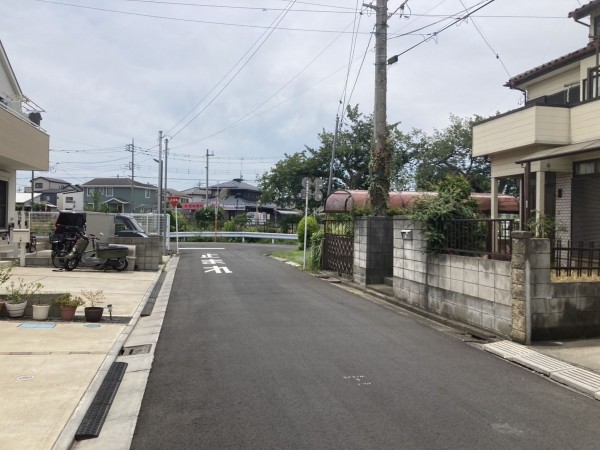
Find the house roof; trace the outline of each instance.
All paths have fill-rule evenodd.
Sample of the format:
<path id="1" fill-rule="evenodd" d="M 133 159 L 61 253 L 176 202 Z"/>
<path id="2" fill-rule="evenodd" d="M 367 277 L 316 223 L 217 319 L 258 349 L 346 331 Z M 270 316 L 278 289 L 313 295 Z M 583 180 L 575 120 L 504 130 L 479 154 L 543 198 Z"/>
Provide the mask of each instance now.
<path id="1" fill-rule="evenodd" d="M 113 197 L 101 203 L 105 204 L 114 203 L 129 204 L 129 201 L 116 197 Z"/>
<path id="2" fill-rule="evenodd" d="M 42 179 L 46 180 L 50 182 L 59 183 L 70 185 L 71 185 L 71 183 L 65 180 L 60 179 L 56 178 L 52 178 L 43 176 L 38 176 L 33 179 L 34 181 L 37 180 Z"/>
<path id="3" fill-rule="evenodd" d="M 192 196 L 197 195 L 206 196 L 206 191 L 207 190 L 196 187 L 186 189 L 180 192 L 183 194 L 190 196 Z"/>
<path id="4" fill-rule="evenodd" d="M 243 180 L 238 178 L 239 179 L 234 179 L 230 181 L 210 186 L 209 188 L 214 190 L 219 189 L 233 189 L 237 190 L 256 191 L 260 190 L 256 187 L 244 182 Z"/>
<path id="5" fill-rule="evenodd" d="M 526 82 L 551 72 L 592 55 L 596 53 L 596 45 L 591 41 L 588 45 L 575 51 L 529 70 L 513 77 L 504 86 L 514 89 Z"/>
<path id="6" fill-rule="evenodd" d="M 123 177 L 118 177 L 114 178 L 95 178 L 81 185 L 87 187 L 131 187 L 131 179 Z M 134 187 L 142 187 L 148 189 L 157 189 L 157 187 L 153 185 L 139 182 L 134 180 Z"/>
<path id="7" fill-rule="evenodd" d="M 573 18 L 575 20 L 579 20 L 584 17 L 588 16 L 595 10 L 600 7 L 600 0 L 594 0 L 570 12 L 568 15 L 569 18 Z"/>
<path id="8" fill-rule="evenodd" d="M 4 70 L 10 82 L 12 87 L 17 95 L 21 97 L 23 94 L 9 60 L 2 43 L 0 39 L 0 65 Z"/>

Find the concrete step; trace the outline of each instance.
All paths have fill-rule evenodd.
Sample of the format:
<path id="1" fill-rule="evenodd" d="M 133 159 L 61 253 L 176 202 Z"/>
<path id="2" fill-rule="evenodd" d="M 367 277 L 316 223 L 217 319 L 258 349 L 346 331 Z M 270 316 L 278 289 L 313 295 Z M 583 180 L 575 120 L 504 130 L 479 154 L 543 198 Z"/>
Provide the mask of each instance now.
<path id="1" fill-rule="evenodd" d="M 393 287 L 393 277 L 384 277 L 384 285 L 386 285 L 392 287 Z"/>

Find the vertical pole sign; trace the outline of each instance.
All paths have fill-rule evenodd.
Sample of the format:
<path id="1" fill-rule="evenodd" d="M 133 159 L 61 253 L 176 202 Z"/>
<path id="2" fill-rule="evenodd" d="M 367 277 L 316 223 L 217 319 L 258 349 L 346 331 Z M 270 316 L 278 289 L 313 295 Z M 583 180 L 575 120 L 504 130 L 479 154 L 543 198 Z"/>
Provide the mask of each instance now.
<path id="1" fill-rule="evenodd" d="M 323 182 L 321 178 L 316 178 L 312 182 L 309 177 L 305 177 L 302 181 L 302 186 L 301 195 L 303 199 L 305 199 L 304 239 L 303 264 L 303 270 L 305 270 L 306 264 L 307 233 L 308 225 L 308 202 L 309 198 L 314 198 L 316 202 L 322 201 L 323 197 L 322 190 L 323 186 Z M 314 187 L 314 190 L 310 189 Z"/>
<path id="2" fill-rule="evenodd" d="M 176 234 L 176 254 L 180 253 L 179 252 L 178 239 L 178 209 L 177 211 L 178 204 L 180 200 L 180 196 L 168 196 L 167 199 L 168 201 L 175 210 L 175 214 Z"/>

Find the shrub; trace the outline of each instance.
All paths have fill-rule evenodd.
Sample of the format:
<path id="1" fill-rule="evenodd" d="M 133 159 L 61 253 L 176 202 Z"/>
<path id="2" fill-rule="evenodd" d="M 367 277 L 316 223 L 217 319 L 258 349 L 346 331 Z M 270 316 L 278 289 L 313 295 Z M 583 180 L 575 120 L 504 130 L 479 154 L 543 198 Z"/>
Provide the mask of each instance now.
<path id="1" fill-rule="evenodd" d="M 303 248 L 304 243 L 305 225 L 306 223 L 307 230 L 306 228 L 307 240 L 307 245 L 309 245 L 312 234 L 319 230 L 319 226 L 316 219 L 312 216 L 308 216 L 307 221 L 305 216 L 300 221 L 298 225 L 298 235 L 299 247 Z"/>
<path id="2" fill-rule="evenodd" d="M 310 244 L 310 251 L 309 256 L 307 262 L 307 266 L 310 271 L 317 271 L 321 269 L 321 263 L 323 246 L 324 234 L 324 230 L 318 230 L 311 235 Z"/>

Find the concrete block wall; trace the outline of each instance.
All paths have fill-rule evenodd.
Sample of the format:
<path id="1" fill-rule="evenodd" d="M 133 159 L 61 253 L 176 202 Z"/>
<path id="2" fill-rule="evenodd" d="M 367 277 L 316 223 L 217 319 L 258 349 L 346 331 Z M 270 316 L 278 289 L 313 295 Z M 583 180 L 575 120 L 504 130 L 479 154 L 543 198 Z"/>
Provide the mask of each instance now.
<path id="1" fill-rule="evenodd" d="M 161 263 L 163 253 L 162 250 L 161 240 L 159 236 L 152 236 L 147 238 L 135 237 L 112 237 L 108 239 L 110 243 L 132 246 L 135 246 L 135 270 L 158 270 Z"/>
<path id="2" fill-rule="evenodd" d="M 355 220 L 354 231 L 354 246 L 353 277 L 354 281 L 363 286 L 370 284 L 382 284 L 385 277 L 392 277 L 393 251 L 393 221 L 391 217 L 362 217 Z"/>
<path id="3" fill-rule="evenodd" d="M 489 260 L 473 257 L 427 254 L 423 251 L 426 247 L 421 225 L 411 223 L 407 218 L 399 216 L 394 219 L 394 270 L 393 281 L 394 295 L 400 299 L 420 308 L 491 331 L 500 335 L 509 336 L 511 331 L 511 300 L 510 289 L 511 285 L 510 262 Z M 412 237 L 401 231 L 410 229 Z"/>

